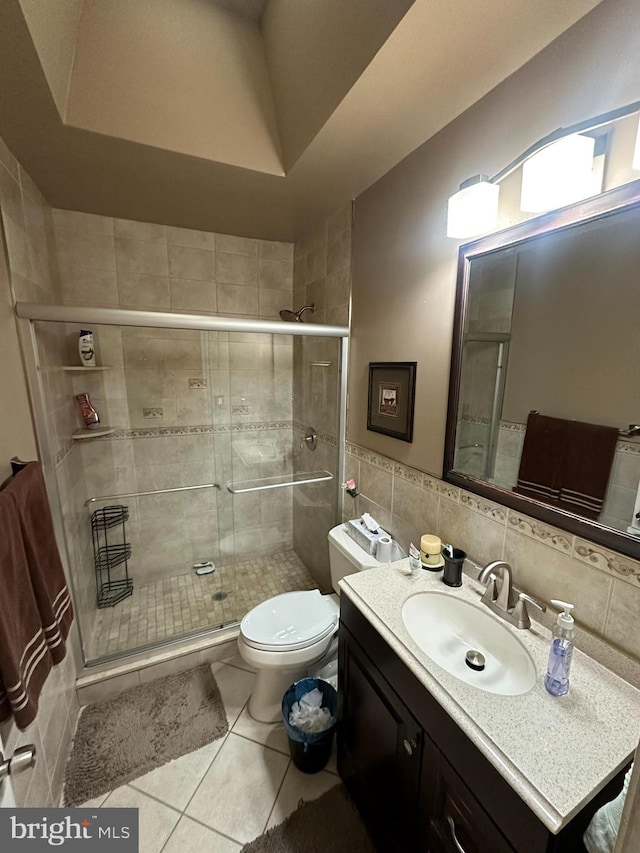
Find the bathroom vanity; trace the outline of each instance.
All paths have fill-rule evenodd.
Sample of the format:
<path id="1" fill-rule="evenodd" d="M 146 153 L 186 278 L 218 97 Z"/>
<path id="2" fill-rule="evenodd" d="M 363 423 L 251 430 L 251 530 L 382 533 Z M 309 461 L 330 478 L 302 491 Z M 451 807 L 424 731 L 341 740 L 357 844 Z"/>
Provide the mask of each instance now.
<path id="1" fill-rule="evenodd" d="M 512 630 L 535 664 L 537 679 L 532 689 L 518 695 L 498 695 L 459 680 L 427 656 L 408 633 L 402 618 L 402 605 L 416 594 L 430 592 L 459 596 L 480 608 L 481 587 L 466 577 L 462 589 L 448 590 L 437 575 L 419 571 L 408 578 L 394 565 L 349 576 L 342 581 L 339 663 L 341 682 L 338 734 L 338 770 L 366 822 L 379 849 L 385 853 L 553 853 L 582 850 L 581 836 L 596 807 L 617 795 L 640 734 L 640 692 L 575 649 L 570 694 L 560 699 L 550 696 L 543 687 L 550 633 L 534 622 L 528 631 Z"/>

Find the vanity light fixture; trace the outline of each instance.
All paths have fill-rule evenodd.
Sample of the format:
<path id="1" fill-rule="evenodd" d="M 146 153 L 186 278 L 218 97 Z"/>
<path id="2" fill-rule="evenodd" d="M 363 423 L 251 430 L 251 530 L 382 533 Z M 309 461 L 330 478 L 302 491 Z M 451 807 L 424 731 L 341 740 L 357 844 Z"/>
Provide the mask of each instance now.
<path id="1" fill-rule="evenodd" d="M 632 169 L 640 171 L 640 120 L 639 120 L 637 133 L 632 163 Z"/>
<path id="2" fill-rule="evenodd" d="M 466 238 L 480 235 L 494 228 L 497 221 L 499 193 L 499 185 L 490 182 L 486 175 L 477 175 L 461 183 L 459 191 L 449 198 L 448 205 L 447 228 L 447 236 L 457 238 Z"/>
<path id="3" fill-rule="evenodd" d="M 521 211 L 526 212 L 540 213 L 559 208 L 594 195 L 593 168 L 595 137 L 578 134 L 573 134 L 557 140 L 537 152 L 523 163 L 522 170 Z"/>
<path id="4" fill-rule="evenodd" d="M 523 194 L 521 207 L 523 211 L 538 213 L 561 207 L 602 192 L 603 149 L 592 135 L 584 135 L 624 117 L 640 112 L 640 100 L 598 116 L 555 131 L 536 142 L 499 172 L 490 177 L 478 175 L 463 182 L 459 191 L 448 199 L 447 236 L 461 239 L 478 236 L 492 230 L 497 223 L 499 183 L 522 166 L 523 170 Z M 632 166 L 635 170 L 640 170 L 640 124 Z"/>

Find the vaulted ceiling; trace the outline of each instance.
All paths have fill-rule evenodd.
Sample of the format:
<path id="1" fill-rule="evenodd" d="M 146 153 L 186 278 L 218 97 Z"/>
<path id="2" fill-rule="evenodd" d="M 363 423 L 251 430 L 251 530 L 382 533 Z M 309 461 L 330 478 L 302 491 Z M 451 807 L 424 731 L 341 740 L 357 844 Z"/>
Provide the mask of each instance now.
<path id="1" fill-rule="evenodd" d="M 537 0 L 536 4 L 513 0 L 194 0 L 2 0 L 0 7 L 0 133 L 54 206 L 209 230 L 287 240 L 363 191 L 414 149 L 503 80 L 600 2 L 596 0 Z"/>

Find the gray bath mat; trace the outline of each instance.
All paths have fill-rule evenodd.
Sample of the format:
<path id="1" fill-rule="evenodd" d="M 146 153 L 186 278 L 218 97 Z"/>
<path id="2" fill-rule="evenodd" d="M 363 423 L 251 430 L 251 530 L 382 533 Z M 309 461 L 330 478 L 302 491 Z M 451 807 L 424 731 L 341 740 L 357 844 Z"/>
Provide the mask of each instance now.
<path id="1" fill-rule="evenodd" d="M 304 803 L 283 822 L 243 847 L 240 853 L 375 853 L 375 849 L 360 818 L 343 785 L 336 785 L 316 800 Z"/>
<path id="2" fill-rule="evenodd" d="M 202 747 L 225 734 L 229 729 L 218 686 L 207 664 L 129 689 L 114 698 L 88 705 L 81 714 L 65 773 L 65 805 L 75 806 L 119 787 L 170 761 Z"/>

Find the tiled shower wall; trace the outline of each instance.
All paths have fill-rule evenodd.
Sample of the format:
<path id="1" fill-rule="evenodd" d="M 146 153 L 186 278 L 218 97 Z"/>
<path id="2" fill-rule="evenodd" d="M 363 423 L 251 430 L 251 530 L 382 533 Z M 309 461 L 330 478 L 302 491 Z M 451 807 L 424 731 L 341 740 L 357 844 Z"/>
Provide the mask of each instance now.
<path id="1" fill-rule="evenodd" d="M 11 301 L 59 302 L 58 272 L 53 244 L 51 209 L 26 173 L 0 139 L 0 209 L 1 213 L 0 252 L 6 251 L 9 266 Z M 68 749 L 75 727 L 78 710 L 75 693 L 76 669 L 82 664 L 76 617 L 70 636 L 66 658 L 51 671 L 44 685 L 36 719 L 23 733 L 10 720 L 0 725 L 0 732 L 6 753 L 10 755 L 16 747 L 29 743 L 35 743 L 38 757 L 35 768 L 13 778 L 13 789 L 17 805 L 39 807 L 57 805 L 61 796 L 63 775 Z M 81 472 L 80 453 L 67 454 L 68 426 L 73 420 L 69 383 L 57 369 L 42 371 L 50 402 L 48 410 L 65 523 L 70 531 L 74 526 L 77 510 L 76 480 Z M 53 364 L 61 363 L 65 339 L 53 331 L 46 339 L 47 359 Z M 74 571 L 73 556 L 70 569 Z"/>
<path id="2" fill-rule="evenodd" d="M 513 565 L 516 586 L 544 602 L 556 597 L 574 603 L 577 624 L 640 661 L 640 635 L 637 629 L 637 615 L 640 610 L 640 563 L 561 530 L 545 524 L 356 445 L 347 444 L 346 475 L 355 479 L 359 488 L 357 513 L 370 512 L 406 549 L 411 541 L 417 545 L 422 534 L 433 533 L 465 551 L 473 562 L 482 565 L 492 560 L 503 559 Z M 344 514 L 351 516 L 353 508 L 348 502 Z"/>
<path id="3" fill-rule="evenodd" d="M 73 379 L 75 393 L 88 392 L 104 423 L 117 429 L 111 437 L 82 442 L 80 453 L 84 464 L 85 498 L 218 482 L 223 488 L 123 499 L 130 511 L 126 538 L 132 545 L 131 573 L 138 584 L 188 572 L 193 562 L 211 558 L 217 565 L 292 548 L 292 499 L 290 490 L 231 496 L 226 489 L 226 483 L 292 472 L 292 339 L 288 336 L 204 332 L 145 328 L 94 326 L 98 364 L 112 368 L 102 373 L 83 373 Z M 247 318 L 275 319 L 282 308 L 292 308 L 293 245 L 228 236 L 58 210 L 53 213 L 64 303 L 71 304 L 222 315 Z M 90 540 L 84 535 L 84 575 L 78 582 L 83 610 L 94 616 L 94 587 Z M 77 361 L 76 347 L 78 328 L 68 327 L 69 363 Z M 83 524 L 87 531 L 89 509 L 84 509 Z"/>
<path id="4" fill-rule="evenodd" d="M 331 338 L 296 338 L 294 342 L 293 381 L 294 463 L 295 471 L 328 470 L 336 477 L 338 396 L 339 390 L 339 341 Z M 352 208 L 349 204 L 296 241 L 294 256 L 293 296 L 295 308 L 315 303 L 315 313 L 305 312 L 304 322 L 348 326 L 350 309 Z M 337 493 L 335 479 L 331 482 L 297 487 L 293 495 L 294 547 L 322 589 L 331 589 L 326 532 L 334 525 Z M 305 429 L 312 426 L 318 435 L 318 447 L 311 453 L 304 441 Z"/>

